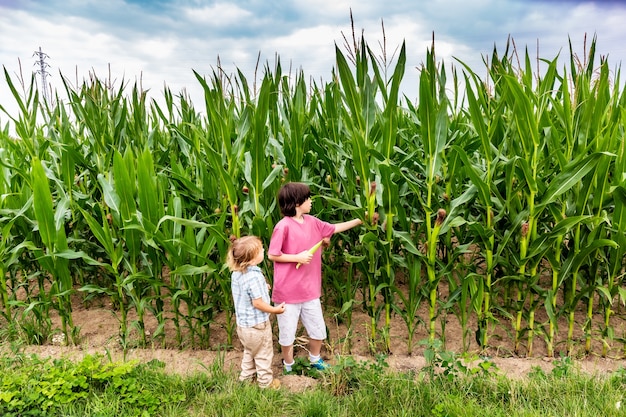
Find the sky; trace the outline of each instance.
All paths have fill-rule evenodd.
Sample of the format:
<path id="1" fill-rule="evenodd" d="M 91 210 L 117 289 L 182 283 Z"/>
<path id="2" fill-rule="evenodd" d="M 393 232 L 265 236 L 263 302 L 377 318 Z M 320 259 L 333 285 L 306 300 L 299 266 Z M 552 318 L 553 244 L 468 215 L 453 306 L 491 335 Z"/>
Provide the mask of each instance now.
<path id="1" fill-rule="evenodd" d="M 569 41 L 581 59 L 592 38 L 597 37 L 597 54 L 607 57 L 611 68 L 619 68 L 626 59 L 626 1 L 500 0 L 156 0 L 0 0 L 0 64 L 16 84 L 21 74 L 27 78 L 37 70 L 37 81 L 42 82 L 37 52 L 44 53 L 47 89 L 63 95 L 62 77 L 74 86 L 93 75 L 116 85 L 136 83 L 158 101 L 162 98 L 164 85 L 174 94 L 185 92 L 197 109 L 203 107 L 201 87 L 193 71 L 209 78 L 218 66 L 229 75 L 240 69 L 250 84 L 261 77 L 265 64 L 273 68 L 278 56 L 284 73 L 302 71 L 307 79 L 325 83 L 330 79 L 335 63 L 335 45 L 346 52 L 345 38 L 352 40 L 352 21 L 357 37 L 363 35 L 370 48 L 380 56 L 382 44 L 386 44 L 386 54 L 392 64 L 401 43 L 406 43 L 407 61 L 402 93 L 415 101 L 419 68 L 434 37 L 436 58 L 448 67 L 462 61 L 480 75 L 485 73 L 483 59 L 495 49 L 503 53 L 509 37 L 522 53 L 527 47 L 531 57 L 553 59 L 559 56 L 569 59 Z M 2 73 L 0 79 L 0 104 L 15 117 L 18 108 Z M 0 111 L 0 127 L 8 121 L 7 115 Z"/>

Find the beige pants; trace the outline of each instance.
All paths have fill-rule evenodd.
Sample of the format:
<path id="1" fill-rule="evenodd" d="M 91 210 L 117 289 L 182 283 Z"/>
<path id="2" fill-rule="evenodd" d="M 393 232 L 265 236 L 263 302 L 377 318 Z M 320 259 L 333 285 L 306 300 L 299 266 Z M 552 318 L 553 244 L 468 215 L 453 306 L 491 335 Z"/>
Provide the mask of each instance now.
<path id="1" fill-rule="evenodd" d="M 272 364 L 273 356 L 272 327 L 269 320 L 265 322 L 250 328 L 237 326 L 237 334 L 244 348 L 239 379 L 241 381 L 252 380 L 256 373 L 256 378 L 260 387 L 267 387 L 273 380 Z"/>

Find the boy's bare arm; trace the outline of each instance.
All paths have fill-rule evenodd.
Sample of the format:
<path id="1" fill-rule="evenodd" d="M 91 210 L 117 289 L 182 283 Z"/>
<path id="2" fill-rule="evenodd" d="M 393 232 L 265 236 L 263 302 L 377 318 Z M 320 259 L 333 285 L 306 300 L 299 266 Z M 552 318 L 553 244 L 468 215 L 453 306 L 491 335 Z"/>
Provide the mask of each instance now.
<path id="1" fill-rule="evenodd" d="M 335 233 L 340 233 L 348 230 L 352 228 L 360 225 L 364 223 L 363 222 L 362 220 L 357 218 L 352 220 L 340 223 L 337 223 L 333 226 L 335 226 Z"/>
<path id="2" fill-rule="evenodd" d="M 298 254 L 288 254 L 274 255 L 268 254 L 268 259 L 274 262 L 289 262 L 306 264 L 310 263 L 313 256 L 308 250 L 306 250 Z"/>
<path id="3" fill-rule="evenodd" d="M 252 299 L 252 303 L 255 308 L 266 313 L 281 314 L 285 311 L 285 304 L 284 302 L 277 306 L 273 306 L 267 303 L 261 298 L 257 298 L 253 300 Z"/>

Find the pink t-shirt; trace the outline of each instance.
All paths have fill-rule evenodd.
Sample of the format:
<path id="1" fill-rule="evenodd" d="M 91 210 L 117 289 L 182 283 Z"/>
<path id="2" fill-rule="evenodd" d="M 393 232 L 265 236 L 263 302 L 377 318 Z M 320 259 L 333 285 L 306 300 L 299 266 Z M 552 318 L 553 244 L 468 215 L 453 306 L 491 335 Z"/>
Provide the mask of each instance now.
<path id="1" fill-rule="evenodd" d="M 314 255 L 310 263 L 301 265 L 299 269 L 296 269 L 296 263 L 290 262 L 274 262 L 274 279 L 272 295 L 272 301 L 276 303 L 286 302 L 291 304 L 300 303 L 320 298 L 321 294 L 321 247 Z M 303 215 L 304 220 L 302 224 L 290 217 L 284 217 L 275 225 L 267 254 L 278 256 L 285 254 L 296 254 L 311 248 L 323 238 L 332 236 L 336 227 L 330 223 L 322 221 L 311 215 Z"/>

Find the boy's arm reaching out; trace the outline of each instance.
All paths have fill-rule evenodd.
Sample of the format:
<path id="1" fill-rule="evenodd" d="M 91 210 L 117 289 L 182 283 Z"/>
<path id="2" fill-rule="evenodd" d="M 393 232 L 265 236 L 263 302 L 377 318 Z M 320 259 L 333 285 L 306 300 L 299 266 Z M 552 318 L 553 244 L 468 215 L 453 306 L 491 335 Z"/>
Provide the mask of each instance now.
<path id="1" fill-rule="evenodd" d="M 285 310 L 285 304 L 284 302 L 277 306 L 273 306 L 267 303 L 261 298 L 252 299 L 252 303 L 255 308 L 259 310 L 267 313 L 282 314 Z"/>
<path id="2" fill-rule="evenodd" d="M 340 233 L 348 230 L 352 228 L 360 225 L 364 223 L 363 222 L 362 220 L 357 218 L 352 220 L 340 223 L 337 223 L 333 226 L 335 226 L 335 233 Z"/>

